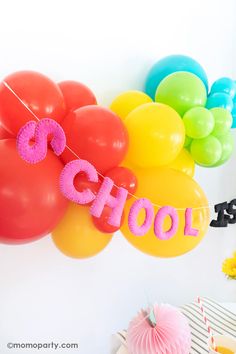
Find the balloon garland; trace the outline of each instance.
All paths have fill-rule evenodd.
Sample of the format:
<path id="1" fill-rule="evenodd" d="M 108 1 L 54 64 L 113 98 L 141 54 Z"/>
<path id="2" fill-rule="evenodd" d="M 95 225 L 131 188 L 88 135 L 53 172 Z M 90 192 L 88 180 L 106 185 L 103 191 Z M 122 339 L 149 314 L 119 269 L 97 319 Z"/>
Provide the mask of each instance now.
<path id="1" fill-rule="evenodd" d="M 146 79 L 145 92 L 129 91 L 121 94 L 114 99 L 109 109 L 97 105 L 95 95 L 83 84 L 73 81 L 68 81 L 56 84 L 42 74 L 31 72 L 19 72 L 6 77 L 0 86 L 0 162 L 0 242 L 14 244 L 33 241 L 51 232 L 55 244 L 64 253 L 75 258 L 86 258 L 99 252 L 106 246 L 115 231 L 120 229 L 127 240 L 141 251 L 154 256 L 169 257 L 177 256 L 193 249 L 205 235 L 209 222 L 209 212 L 208 203 L 203 191 L 193 179 L 195 162 L 204 167 L 217 167 L 229 159 L 233 150 L 233 141 L 230 131 L 235 122 L 234 107 L 236 86 L 233 80 L 227 78 L 219 79 L 213 84 L 209 96 L 207 77 L 201 66 L 194 60 L 185 56 L 170 56 L 156 63 L 150 71 Z M 211 226 L 224 226 L 235 222 L 234 202 L 215 208 L 218 215 L 217 220 L 211 222 Z M 231 105 L 223 104 L 226 95 Z"/>

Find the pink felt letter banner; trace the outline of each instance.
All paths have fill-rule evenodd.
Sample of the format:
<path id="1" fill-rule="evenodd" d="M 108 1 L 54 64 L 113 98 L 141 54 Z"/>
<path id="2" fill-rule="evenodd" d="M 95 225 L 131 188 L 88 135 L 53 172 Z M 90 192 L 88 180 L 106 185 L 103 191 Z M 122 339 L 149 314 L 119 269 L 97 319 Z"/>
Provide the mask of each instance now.
<path id="1" fill-rule="evenodd" d="M 98 182 L 98 175 L 96 170 L 94 166 L 85 160 L 78 160 L 78 159 L 70 162 L 64 167 L 61 173 L 60 178 L 60 188 L 62 193 L 65 197 L 78 204 L 86 204 L 92 202 L 95 198 L 94 193 L 89 189 L 87 189 L 82 192 L 77 191 L 74 185 L 74 179 L 76 175 L 80 172 L 84 172 L 87 176 L 89 181 L 94 182 Z"/>
<path id="2" fill-rule="evenodd" d="M 48 118 L 40 120 L 37 124 L 35 121 L 30 121 L 23 126 L 20 130 L 17 137 L 17 149 L 21 157 L 26 161 L 31 164 L 35 164 L 45 159 L 47 152 L 48 136 L 51 135 L 53 136 L 50 143 L 54 152 L 58 157 L 64 151 L 66 144 L 66 139 L 65 134 L 61 126 L 55 121 Z M 29 142 L 33 140 L 35 141 L 31 144 Z"/>
<path id="3" fill-rule="evenodd" d="M 133 203 L 130 209 L 129 215 L 128 218 L 128 222 L 129 228 L 132 233 L 137 236 L 142 236 L 146 234 L 151 226 L 154 216 L 154 209 L 151 203 L 148 199 L 144 198 L 141 198 Z M 140 227 L 137 223 L 137 218 L 139 213 L 143 208 L 145 211 L 145 219 L 142 225 Z"/>
<path id="4" fill-rule="evenodd" d="M 154 222 L 154 232 L 157 238 L 161 240 L 167 240 L 174 236 L 178 229 L 178 222 L 179 224 L 178 218 L 178 214 L 175 208 L 169 206 L 165 206 L 161 208 L 160 208 L 156 215 Z M 163 224 L 166 217 L 166 216 L 170 216 L 172 224 L 169 230 L 167 231 L 163 231 Z"/>
<path id="5" fill-rule="evenodd" d="M 122 214 L 127 197 L 128 191 L 121 187 L 117 188 L 117 193 L 116 198 L 110 194 L 114 186 L 114 182 L 109 178 L 105 177 L 98 193 L 90 209 L 92 215 L 98 218 L 100 217 L 105 206 L 105 205 L 109 206 L 112 210 L 111 214 L 107 222 L 111 225 L 118 227 L 120 226 Z"/>
<path id="6" fill-rule="evenodd" d="M 115 183 L 109 178 L 105 177 L 99 190 L 97 196 L 88 188 L 81 192 L 77 191 L 74 185 L 74 179 L 77 174 L 81 172 L 85 173 L 89 181 L 97 183 L 99 179 L 98 174 L 94 166 L 86 160 L 77 159 L 68 163 L 63 169 L 60 176 L 60 188 L 63 195 L 68 199 L 78 204 L 87 204 L 93 202 L 89 212 L 98 219 L 102 214 L 104 207 L 109 206 L 112 210 L 108 222 L 112 226 L 119 227 L 121 223 L 121 219 L 128 192 L 127 190 L 121 187 L 117 188 L 117 192 L 115 198 L 111 193 Z M 17 149 L 21 157 L 28 163 L 35 164 L 45 159 L 48 147 L 48 138 L 51 138 L 50 144 L 54 152 L 57 156 L 61 155 L 66 146 L 66 139 L 65 134 L 61 126 L 55 121 L 48 118 L 43 118 L 39 122 L 31 121 L 25 124 L 20 130 L 17 137 Z M 154 218 L 154 208 L 151 202 L 147 198 L 142 198 L 135 201 L 132 205 L 129 212 L 128 221 L 129 228 L 132 233 L 137 236 L 143 236 L 148 232 L 154 219 L 154 233 L 159 240 L 168 240 L 175 235 L 178 229 L 179 221 L 178 214 L 175 208 L 168 206 L 161 207 Z M 185 209 L 185 219 L 184 236 L 198 236 L 199 230 L 192 227 L 192 208 Z M 137 219 L 141 209 L 145 209 L 145 218 L 142 225 L 138 225 Z M 163 230 L 164 221 L 168 215 L 171 220 L 171 227 L 166 231 Z"/>
<path id="7" fill-rule="evenodd" d="M 192 208 L 187 208 L 185 212 L 185 224 L 184 235 L 187 236 L 198 236 L 199 232 L 199 230 L 192 228 Z"/>

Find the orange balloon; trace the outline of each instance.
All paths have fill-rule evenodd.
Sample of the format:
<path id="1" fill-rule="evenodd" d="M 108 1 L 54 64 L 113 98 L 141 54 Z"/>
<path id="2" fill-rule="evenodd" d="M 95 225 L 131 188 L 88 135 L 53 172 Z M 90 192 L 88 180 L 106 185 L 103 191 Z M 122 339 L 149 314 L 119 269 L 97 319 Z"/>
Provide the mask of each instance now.
<path id="1" fill-rule="evenodd" d="M 187 149 L 182 149 L 180 153 L 177 157 L 172 163 L 168 165 L 168 167 L 178 170 L 192 177 L 194 176 L 195 168 L 195 164 L 194 160 L 191 155 Z"/>
<path id="2" fill-rule="evenodd" d="M 111 240 L 113 235 L 111 234 L 105 234 L 96 229 L 92 221 L 92 218 L 89 212 L 89 208 L 85 206 L 81 206 L 71 202 L 67 212 L 62 220 L 55 229 L 52 234 L 52 238 L 55 244 L 60 251 L 66 255 L 70 257 L 79 258 L 87 258 L 95 255 L 103 250 L 108 244 Z"/>
<path id="3" fill-rule="evenodd" d="M 115 113 L 123 120 L 127 117 L 127 115 L 131 112 L 136 108 L 144 104 L 152 102 L 152 99 L 147 95 L 143 92 L 135 90 L 129 90 L 131 91 L 127 91 L 123 92 L 115 98 L 111 104 L 110 109 Z"/>
<path id="4" fill-rule="evenodd" d="M 128 217 L 130 208 L 134 200 L 128 200 L 125 207 L 125 214 L 126 218 L 121 230 L 126 239 L 134 246 L 141 251 L 150 255 L 158 257 L 174 257 L 188 252 L 194 248 L 199 244 L 206 233 L 209 223 L 209 211 L 207 198 L 199 185 L 191 178 L 182 172 L 169 168 L 161 168 L 139 169 L 133 169 L 138 181 L 138 188 L 136 194 L 139 198 L 147 198 L 154 204 L 161 206 L 170 206 L 184 210 L 178 210 L 179 224 L 176 234 L 168 240 L 159 240 L 154 233 L 153 224 L 147 233 L 143 236 L 134 236 L 129 229 L 128 222 Z M 184 235 L 185 217 L 185 209 L 202 207 L 206 207 L 201 209 L 194 209 L 192 213 L 192 227 L 198 229 L 199 233 L 197 237 Z M 169 217 L 166 217 L 163 227 L 164 231 L 168 230 L 171 225 Z M 144 212 L 140 212 L 137 223 L 141 225 L 144 219 Z M 159 209 L 159 206 L 154 206 L 155 215 Z"/>
<path id="5" fill-rule="evenodd" d="M 183 147 L 185 136 L 185 129 L 183 121 L 176 111 L 167 105 L 156 103 L 147 103 L 138 107 L 128 114 L 124 121 L 126 127 L 129 135 L 129 146 L 126 158 L 133 164 L 142 168 L 157 167 L 167 165 L 176 159 Z"/>

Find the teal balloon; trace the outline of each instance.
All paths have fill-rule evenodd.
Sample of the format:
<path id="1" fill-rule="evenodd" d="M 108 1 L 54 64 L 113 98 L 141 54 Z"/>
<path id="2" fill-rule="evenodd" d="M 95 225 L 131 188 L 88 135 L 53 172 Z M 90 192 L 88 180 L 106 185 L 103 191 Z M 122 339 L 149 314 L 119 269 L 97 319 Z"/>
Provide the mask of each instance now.
<path id="1" fill-rule="evenodd" d="M 221 158 L 222 154 L 222 147 L 220 141 L 215 137 L 211 135 L 207 137 L 202 139 L 197 139 L 192 141 L 190 151 L 193 158 L 197 164 L 206 167 L 211 167 L 217 163 Z"/>
<path id="2" fill-rule="evenodd" d="M 218 137 L 217 138 L 221 144 L 222 148 L 222 152 L 220 160 L 213 166 L 215 167 L 220 166 L 230 159 L 234 149 L 234 140 L 232 135 L 231 132 L 226 133 L 228 134 Z"/>
<path id="3" fill-rule="evenodd" d="M 153 99 L 155 99 L 155 95 L 157 88 L 162 80 L 167 76 L 175 72 L 180 71 L 184 71 L 192 73 L 199 77 L 205 86 L 208 93 L 208 79 L 206 73 L 201 65 L 195 60 L 190 57 L 183 55 L 172 55 L 164 58 L 155 63 L 149 72 L 145 84 L 145 92 Z"/>
<path id="4" fill-rule="evenodd" d="M 235 101 L 231 114 L 232 114 L 232 118 L 233 120 L 231 128 L 234 128 L 232 129 L 236 128 L 236 101 Z"/>
<path id="5" fill-rule="evenodd" d="M 207 100 L 206 107 L 207 108 L 209 109 L 219 107 L 226 109 L 231 112 L 233 108 L 233 101 L 229 94 L 227 94 L 223 92 L 217 92 L 209 95 Z"/>
<path id="6" fill-rule="evenodd" d="M 225 77 L 219 79 L 214 82 L 211 88 L 211 94 L 216 93 L 223 92 L 229 95 L 233 99 L 236 93 L 236 84 L 232 79 Z"/>

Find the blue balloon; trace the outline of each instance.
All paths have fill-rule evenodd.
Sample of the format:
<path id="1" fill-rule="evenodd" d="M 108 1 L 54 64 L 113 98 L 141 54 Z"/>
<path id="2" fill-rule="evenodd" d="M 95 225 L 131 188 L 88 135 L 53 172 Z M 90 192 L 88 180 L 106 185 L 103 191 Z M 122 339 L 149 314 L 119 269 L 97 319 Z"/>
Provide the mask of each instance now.
<path id="1" fill-rule="evenodd" d="M 218 92 L 223 92 L 230 95 L 233 99 L 236 93 L 236 84 L 232 79 L 225 77 L 219 79 L 214 82 L 211 88 L 211 94 Z"/>
<path id="2" fill-rule="evenodd" d="M 180 71 L 186 71 L 194 74 L 200 78 L 203 82 L 208 93 L 208 81 L 207 76 L 204 70 L 200 64 L 196 61 L 190 57 L 182 55 L 172 55 L 164 58 L 155 63 L 149 72 L 146 80 L 145 87 L 145 92 L 153 99 L 155 99 L 156 90 L 161 81 L 167 76 L 175 72 Z"/>
<path id="3" fill-rule="evenodd" d="M 233 108 L 233 101 L 229 94 L 227 94 L 223 92 L 215 92 L 217 93 L 210 94 L 208 97 L 206 105 L 206 108 L 211 109 L 211 108 L 220 107 L 228 110 L 231 112 Z"/>
<path id="4" fill-rule="evenodd" d="M 231 112 L 233 120 L 231 128 L 236 128 L 236 103 L 235 101 L 234 106 L 232 112 Z"/>

